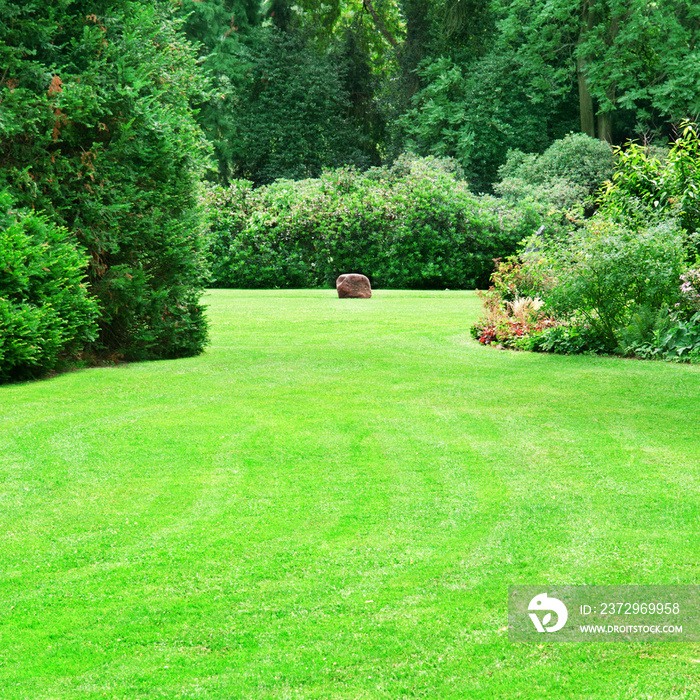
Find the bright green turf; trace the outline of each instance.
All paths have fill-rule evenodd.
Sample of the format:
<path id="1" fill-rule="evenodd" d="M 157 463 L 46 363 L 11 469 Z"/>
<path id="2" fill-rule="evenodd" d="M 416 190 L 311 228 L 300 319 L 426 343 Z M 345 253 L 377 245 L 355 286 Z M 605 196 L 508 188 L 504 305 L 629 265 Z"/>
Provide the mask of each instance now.
<path id="1" fill-rule="evenodd" d="M 512 583 L 697 583 L 700 570 L 700 367 L 605 358 L 563 357 L 507 352 L 480 347 L 467 336 L 478 311 L 475 295 L 461 292 L 377 292 L 372 300 L 338 300 L 331 290 L 298 292 L 215 291 L 208 296 L 213 345 L 199 358 L 73 372 L 45 381 L 0 387 L 0 699 L 79 698 L 467 698 L 687 699 L 700 697 L 700 644 L 523 645 L 509 643 L 505 631 L 507 586 Z"/>

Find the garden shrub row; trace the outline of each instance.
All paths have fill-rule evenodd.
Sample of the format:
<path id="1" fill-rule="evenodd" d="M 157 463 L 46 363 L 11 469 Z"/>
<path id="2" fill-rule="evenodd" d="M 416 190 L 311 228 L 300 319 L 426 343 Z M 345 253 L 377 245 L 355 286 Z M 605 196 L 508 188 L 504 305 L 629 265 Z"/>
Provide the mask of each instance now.
<path id="1" fill-rule="evenodd" d="M 367 275 L 374 287 L 416 289 L 466 289 L 487 284 L 494 258 L 514 252 L 519 242 L 539 228 L 540 214 L 536 205 L 507 202 L 494 197 L 473 195 L 450 159 L 402 157 L 391 167 L 375 168 L 363 173 L 346 168 L 327 172 L 321 178 L 294 182 L 282 180 L 256 190 L 246 181 L 234 182 L 228 189 L 216 188 L 208 193 L 208 207 L 211 213 L 210 246 L 214 286 L 241 288 L 311 288 L 332 286 L 340 273 L 359 272 Z"/>

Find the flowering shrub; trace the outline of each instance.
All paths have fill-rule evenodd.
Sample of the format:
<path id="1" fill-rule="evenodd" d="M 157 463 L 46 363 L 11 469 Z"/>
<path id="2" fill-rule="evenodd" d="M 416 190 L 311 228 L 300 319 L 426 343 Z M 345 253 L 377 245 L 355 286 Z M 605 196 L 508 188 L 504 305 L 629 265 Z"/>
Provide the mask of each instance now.
<path id="1" fill-rule="evenodd" d="M 598 214 L 586 222 L 582 228 L 559 240 L 548 240 L 540 254 L 548 273 L 555 282 L 544 298 L 556 317 L 564 320 L 581 319 L 605 340 L 609 351 L 614 351 L 619 347 L 621 330 L 628 326 L 635 309 L 643 305 L 656 309 L 667 308 L 678 302 L 680 294 L 679 279 L 685 268 L 690 238 L 674 221 L 667 221 L 641 226 L 623 225 Z"/>
<path id="2" fill-rule="evenodd" d="M 484 298 L 485 316 L 471 330 L 480 341 L 549 352 L 610 352 L 638 357 L 684 361 L 700 359 L 700 267 L 688 268 L 688 260 L 697 255 L 700 226 L 698 163 L 700 137 L 694 125 L 685 124 L 682 137 L 675 142 L 663 162 L 645 149 L 633 145 L 618 153 L 617 171 L 599 199 L 601 210 L 565 234 L 556 231 L 534 236 L 522 243 L 520 256 L 500 261 L 491 277 L 492 287 Z M 520 313 L 518 304 L 528 310 Z"/>
<path id="3" fill-rule="evenodd" d="M 504 301 L 509 301 L 525 297 L 541 297 L 553 285 L 553 279 L 544 274 L 538 261 L 530 258 L 526 262 L 517 256 L 509 256 L 505 260 L 495 259 L 496 267 L 490 278 L 493 289 L 498 292 Z"/>
<path id="4" fill-rule="evenodd" d="M 493 288 L 485 293 L 478 292 L 484 305 L 485 315 L 472 328 L 472 336 L 483 344 L 496 344 L 519 349 L 529 349 L 531 338 L 545 329 L 555 326 L 558 322 L 541 310 L 545 303 L 540 298 L 517 297 L 511 301 L 504 301 L 499 292 Z"/>
<path id="5" fill-rule="evenodd" d="M 229 189 L 215 188 L 208 193 L 213 286 L 248 288 L 293 288 L 333 286 L 338 275 L 350 271 L 363 272 L 375 287 L 398 289 L 471 289 L 488 281 L 494 257 L 514 253 L 519 242 L 539 227 L 539 217 L 532 205 L 511 203 L 470 192 L 453 161 L 403 156 L 390 167 L 376 168 L 362 174 L 348 168 L 325 172 L 320 178 L 301 181 L 282 180 L 253 190 L 251 183 L 236 181 Z"/>
<path id="6" fill-rule="evenodd" d="M 680 275 L 680 279 L 682 283 L 680 287 L 681 297 L 681 302 L 677 305 L 679 308 L 683 307 L 695 311 L 700 311 L 700 269 L 690 269 L 685 273 Z"/>

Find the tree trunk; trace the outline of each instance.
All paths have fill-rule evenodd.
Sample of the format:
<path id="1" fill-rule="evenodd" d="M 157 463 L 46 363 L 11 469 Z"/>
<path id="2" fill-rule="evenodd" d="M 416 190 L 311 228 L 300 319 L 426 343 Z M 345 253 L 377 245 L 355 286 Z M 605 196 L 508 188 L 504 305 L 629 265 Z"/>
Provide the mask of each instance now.
<path id="1" fill-rule="evenodd" d="M 608 84 L 605 90 L 606 102 L 604 111 L 598 111 L 598 139 L 612 143 L 612 136 L 614 108 L 616 95 L 616 88 L 615 84 Z M 610 20 L 608 29 L 606 33 L 606 42 L 607 46 L 612 47 L 618 34 L 621 20 L 620 16 L 612 16 Z"/>
<path id="2" fill-rule="evenodd" d="M 593 103 L 593 99 L 589 89 L 584 69 L 585 65 L 582 59 L 578 57 L 577 62 L 577 70 L 581 132 L 586 134 L 591 137 L 595 138 L 595 117 Z"/>
<path id="3" fill-rule="evenodd" d="M 577 74 L 579 98 L 579 104 L 581 131 L 591 137 L 595 138 L 595 114 L 593 104 L 593 100 L 588 83 L 586 75 L 586 64 L 585 59 L 581 56 L 577 56 Z M 594 13 L 590 8 L 589 0 L 584 0 L 582 7 L 582 23 L 579 38 L 579 45 L 583 42 L 586 34 L 594 27 L 595 23 Z"/>
<path id="4" fill-rule="evenodd" d="M 363 7 L 371 16 L 377 29 L 391 46 L 396 49 L 398 47 L 398 43 L 389 31 L 379 15 L 377 13 L 372 3 L 372 0 L 363 0 Z"/>
<path id="5" fill-rule="evenodd" d="M 613 112 L 600 112 L 597 114 L 598 130 L 598 139 L 612 143 L 612 132 Z"/>

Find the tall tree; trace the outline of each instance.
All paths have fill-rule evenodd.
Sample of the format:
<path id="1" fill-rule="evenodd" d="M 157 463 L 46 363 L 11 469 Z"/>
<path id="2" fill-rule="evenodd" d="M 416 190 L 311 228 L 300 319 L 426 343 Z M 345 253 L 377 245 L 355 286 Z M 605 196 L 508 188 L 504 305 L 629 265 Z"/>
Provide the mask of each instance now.
<path id="1" fill-rule="evenodd" d="M 130 358 L 172 357 L 200 352 L 206 339 L 206 322 L 199 301 L 204 281 L 197 189 L 208 148 L 192 114 L 191 101 L 201 99 L 203 84 L 192 47 L 185 41 L 165 4 L 120 0 L 67 0 L 51 3 L 5 0 L 0 6 L 0 44 L 4 68 L 0 76 L 0 184 L 8 188 L 19 205 L 47 213 L 55 222 L 66 226 L 90 255 L 88 281 L 101 306 L 98 350 Z"/>
<path id="2" fill-rule="evenodd" d="M 207 101 L 200 105 L 197 119 L 214 148 L 219 180 L 225 183 L 230 175 L 235 146 L 232 142 L 235 125 L 231 120 L 231 109 L 235 84 L 243 78 L 249 65 L 248 48 L 252 31 L 260 22 L 259 0 L 179 0 L 179 16 L 185 20 L 183 29 L 188 39 L 198 46 L 198 61 L 209 77 L 211 89 Z"/>
<path id="3" fill-rule="evenodd" d="M 352 118 L 352 107 L 342 73 L 327 54 L 319 53 L 305 43 L 304 38 L 296 31 L 283 32 L 276 28 L 263 28 L 250 53 L 250 66 L 245 79 L 237 85 L 232 103 L 231 122 L 234 126 L 232 134 L 232 174 L 262 184 L 281 177 L 294 179 L 318 176 L 323 168 L 352 164 L 362 167 L 371 165 L 371 145 L 368 153 L 360 131 Z"/>
<path id="4" fill-rule="evenodd" d="M 700 92 L 690 87 L 700 82 L 700 62 L 698 58 L 698 40 L 700 36 L 700 9 L 694 0 L 527 0 L 494 0 L 494 6 L 499 18 L 499 41 L 516 52 L 521 68 L 521 76 L 535 86 L 546 84 L 554 95 L 566 96 L 572 84 L 577 83 L 581 131 L 609 141 L 614 137 L 613 119 L 617 111 L 628 110 L 633 114 L 640 128 L 647 128 L 665 120 L 677 120 L 700 111 Z"/>

